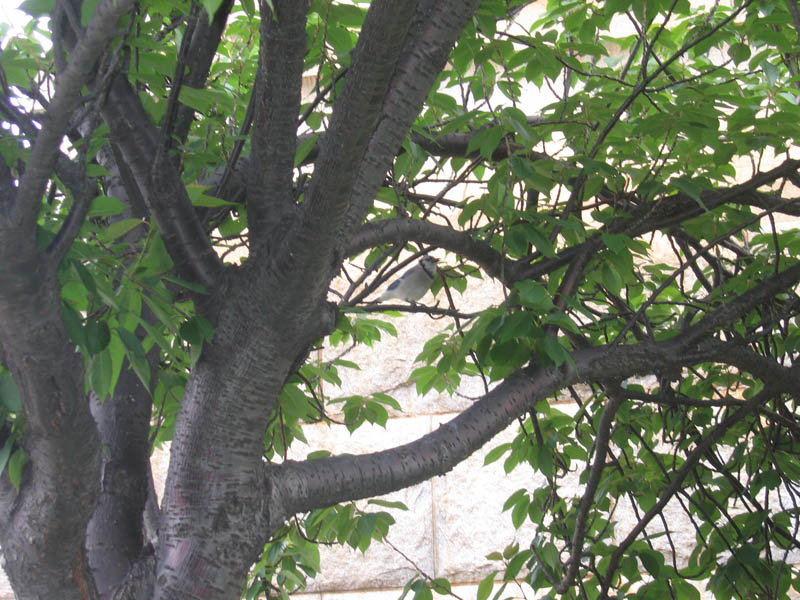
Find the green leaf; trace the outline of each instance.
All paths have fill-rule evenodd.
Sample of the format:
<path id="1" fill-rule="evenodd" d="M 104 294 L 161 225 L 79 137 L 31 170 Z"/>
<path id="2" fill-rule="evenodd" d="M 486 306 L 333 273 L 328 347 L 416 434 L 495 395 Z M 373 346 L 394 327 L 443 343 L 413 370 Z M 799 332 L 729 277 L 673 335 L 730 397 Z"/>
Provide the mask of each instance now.
<path id="1" fill-rule="evenodd" d="M 549 313 L 543 317 L 542 322 L 544 324 L 552 324 L 556 325 L 564 331 L 566 332 L 579 333 L 580 331 L 578 326 L 569 316 L 562 312 L 556 313 Z"/>
<path id="2" fill-rule="evenodd" d="M 508 563 L 504 577 L 504 581 L 510 581 L 516 578 L 526 561 L 531 557 L 532 553 L 530 550 L 523 550 L 513 557 Z"/>
<path id="3" fill-rule="evenodd" d="M 524 144 L 528 144 L 531 140 L 531 133 L 530 133 L 526 115 L 520 110 L 514 107 L 508 107 L 503 110 L 501 114 L 501 120 L 505 123 L 507 128 L 512 130 L 518 134 Z"/>
<path id="4" fill-rule="evenodd" d="M 503 128 L 496 126 L 480 130 L 473 135 L 468 143 L 467 154 L 472 154 L 477 149 L 482 157 L 489 159 L 499 144 L 504 134 Z"/>
<path id="5" fill-rule="evenodd" d="M 137 227 L 146 223 L 141 219 L 133 218 L 116 221 L 104 229 L 101 235 L 103 240 L 106 242 L 112 242 L 128 233 Z"/>
<path id="6" fill-rule="evenodd" d="M 220 5 L 221 5 L 223 0 L 201 0 L 202 6 L 205 8 L 209 18 L 209 20 L 213 20 L 213 18 Z M 268 4 L 269 4 L 271 8 L 271 1 L 268 0 Z"/>
<path id="7" fill-rule="evenodd" d="M 19 492 L 23 468 L 28 461 L 28 455 L 20 448 L 16 448 L 8 461 L 8 473 L 10 481 L 14 486 L 17 492 Z"/>
<path id="8" fill-rule="evenodd" d="M 519 291 L 520 297 L 520 301 L 523 305 L 531 308 L 540 313 L 544 313 L 552 309 L 554 305 L 546 288 L 541 284 L 537 282 L 529 280 L 526 280 L 515 283 L 514 287 Z"/>
<path id="9" fill-rule="evenodd" d="M 124 212 L 126 208 L 124 204 L 118 199 L 114 197 L 103 195 L 99 195 L 93 199 L 88 213 L 88 217 L 102 217 L 118 215 Z"/>
<path id="10" fill-rule="evenodd" d="M 523 496 L 513 507 L 511 515 L 512 523 L 516 530 L 520 528 L 527 518 L 528 514 L 529 502 L 527 496 Z"/>
<path id="11" fill-rule="evenodd" d="M 527 225 L 523 229 L 525 235 L 528 241 L 533 244 L 540 253 L 546 257 L 550 258 L 555 257 L 555 250 L 550 242 L 542 233 L 539 228 L 537 228 L 531 225 Z"/>
<path id="12" fill-rule="evenodd" d="M 98 0 L 83 0 L 81 7 L 81 24 L 83 27 L 87 27 L 95 11 L 98 4 Z"/>
<path id="13" fill-rule="evenodd" d="M 297 167 L 304 161 L 314 147 L 318 140 L 319 136 L 318 134 L 307 137 L 298 144 L 294 160 L 294 166 Z"/>
<path id="14" fill-rule="evenodd" d="M 54 11 L 58 0 L 26 0 L 19 5 L 19 10 L 20 10 L 34 17 L 40 17 L 38 16 L 48 15 Z"/>
<path id="15" fill-rule="evenodd" d="M 163 305 L 159 300 L 151 298 L 147 296 L 142 297 L 149 308 L 159 320 L 159 321 L 169 329 L 173 331 L 180 325 L 177 322 L 178 318 L 170 311 L 171 307 Z M 141 325 L 145 326 L 145 321 L 140 321 Z"/>
<path id="16" fill-rule="evenodd" d="M 612 252 L 617 253 L 626 250 L 630 239 L 628 236 L 621 234 L 612 234 L 601 232 L 601 238 L 603 242 Z"/>
<path id="17" fill-rule="evenodd" d="M 403 411 L 402 407 L 397 400 L 386 394 L 380 393 L 373 393 L 371 398 L 378 402 L 390 407 L 399 412 Z"/>
<path id="18" fill-rule="evenodd" d="M 116 331 L 125 348 L 129 362 L 134 371 L 142 382 L 145 388 L 149 390 L 150 374 L 150 368 L 147 360 L 146 353 L 137 336 L 132 332 L 119 327 Z"/>
<path id="19" fill-rule="evenodd" d="M 205 340 L 210 340 L 213 336 L 213 329 L 209 321 L 203 317 L 198 315 L 191 318 L 180 325 L 179 332 L 182 338 L 191 344 L 201 344 Z"/>
<path id="20" fill-rule="evenodd" d="M 252 19 L 255 15 L 255 7 L 254 0 L 241 0 L 241 4 L 242 8 L 247 16 Z M 271 8 L 271 0 L 269 0 L 269 5 Z"/>
<path id="21" fill-rule="evenodd" d="M 494 578 L 497 574 L 497 571 L 493 571 L 485 576 L 478 585 L 477 596 L 476 595 L 477 600 L 487 600 L 492 589 L 494 584 Z"/>
<path id="22" fill-rule="evenodd" d="M 93 356 L 88 368 L 88 377 L 91 388 L 96 394 L 100 402 L 103 402 L 109 394 L 112 388 L 113 370 L 113 363 L 108 349 L 105 350 Z"/>
<path id="23" fill-rule="evenodd" d="M 745 61 L 749 59 L 751 55 L 751 51 L 748 44 L 741 43 L 737 43 L 731 45 L 728 49 L 728 54 L 737 64 Z"/>
<path id="24" fill-rule="evenodd" d="M 614 295 L 619 296 L 623 284 L 622 279 L 613 264 L 607 261 L 604 261 L 601 266 L 600 270 L 602 282 L 605 288 Z"/>
<path id="25" fill-rule="evenodd" d="M 228 112 L 233 112 L 234 106 L 233 97 L 226 92 L 211 88 L 198 89 L 187 86 L 182 86 L 179 96 L 180 102 L 186 106 L 204 114 L 210 113 L 212 108 L 219 106 L 221 110 Z M 215 3 L 219 0 L 210 0 Z"/>
<path id="26" fill-rule="evenodd" d="M 173 269 L 173 262 L 160 235 L 154 235 L 148 241 L 147 247 L 139 262 L 137 272 L 143 275 L 153 276 L 160 275 Z"/>
<path id="27" fill-rule="evenodd" d="M 86 347 L 86 338 L 82 320 L 79 314 L 66 302 L 62 301 L 62 317 L 69 336 L 72 342 L 78 346 L 84 348 Z"/>
<path id="28" fill-rule="evenodd" d="M 406 511 L 410 509 L 403 503 L 399 501 L 390 501 L 379 499 L 368 499 L 368 504 L 376 505 L 381 507 L 397 509 Z"/>
<path id="29" fill-rule="evenodd" d="M 510 443 L 504 443 L 494 448 L 488 452 L 484 460 L 484 465 L 487 465 L 498 460 L 507 452 L 513 447 Z"/>
<path id="30" fill-rule="evenodd" d="M 638 557 L 649 574 L 656 578 L 658 578 L 661 571 L 661 568 L 664 563 L 663 555 L 657 552 L 648 549 L 638 552 Z"/>
<path id="31" fill-rule="evenodd" d="M 671 582 L 677 594 L 677 597 L 683 600 L 700 600 L 701 596 L 700 591 L 693 585 L 690 582 L 675 578 L 671 578 Z"/>
<path id="32" fill-rule="evenodd" d="M 193 206 L 209 208 L 213 208 L 225 206 L 237 206 L 236 204 L 210 195 L 206 195 L 205 192 L 212 186 L 204 186 L 195 184 L 191 184 L 186 187 L 186 189 Z"/>
<path id="33" fill-rule="evenodd" d="M 94 279 L 84 265 L 77 261 L 73 261 L 72 266 L 81 281 L 88 292 L 95 294 L 97 293 L 97 288 Z"/>
<path id="34" fill-rule="evenodd" d="M 86 323 L 84 327 L 87 349 L 90 355 L 95 355 L 103 351 L 108 345 L 110 341 L 110 331 L 106 321 L 99 321 L 95 319 L 89 319 Z"/>
<path id="35" fill-rule="evenodd" d="M 322 450 L 317 450 L 319 451 L 314 451 L 307 454 L 306 457 L 307 460 L 315 460 L 328 457 L 332 455 L 330 451 Z"/>
<path id="36" fill-rule="evenodd" d="M 764 62 L 762 65 L 763 70 L 768 82 L 771 87 L 775 86 L 780 77 L 780 72 L 777 67 L 768 62 Z"/>
<path id="37" fill-rule="evenodd" d="M 670 182 L 674 187 L 685 193 L 694 200 L 706 211 L 708 211 L 701 197 L 703 189 L 697 182 L 687 177 L 682 177 L 673 178 Z"/>
<path id="38" fill-rule="evenodd" d="M 354 42 L 349 31 L 345 28 L 334 25 L 327 28 L 326 33 L 327 39 L 334 51 L 339 56 L 345 56 L 351 51 L 354 46 Z"/>
<path id="39" fill-rule="evenodd" d="M 166 275 L 161 278 L 164 280 L 198 293 L 204 294 L 208 294 L 208 291 L 203 285 L 188 281 L 184 280 L 180 278 L 168 275 Z"/>
<path id="40" fill-rule="evenodd" d="M 10 372 L 0 373 L 0 404 L 8 411 L 14 413 L 19 413 L 22 409 L 20 393 L 18 388 Z"/>
<path id="41" fill-rule="evenodd" d="M 3 446 L 0 450 L 0 473 L 2 473 L 5 469 L 12 451 L 14 443 L 14 437 L 9 437 L 5 442 Z"/>
<path id="42" fill-rule="evenodd" d="M 431 591 L 424 581 L 418 580 L 412 585 L 412 589 L 414 592 L 414 596 L 415 600 L 432 600 L 433 596 Z"/>
<path id="43" fill-rule="evenodd" d="M 545 355 L 557 366 L 561 366 L 567 359 L 568 355 L 563 346 L 559 343 L 555 337 L 548 336 L 542 339 L 542 349 Z"/>

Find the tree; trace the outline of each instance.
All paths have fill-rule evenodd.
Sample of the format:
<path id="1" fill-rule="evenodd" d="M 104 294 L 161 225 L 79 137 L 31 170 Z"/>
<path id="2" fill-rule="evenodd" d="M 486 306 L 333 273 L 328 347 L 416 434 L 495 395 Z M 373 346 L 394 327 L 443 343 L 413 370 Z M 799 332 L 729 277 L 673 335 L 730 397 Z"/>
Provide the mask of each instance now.
<path id="1" fill-rule="evenodd" d="M 388 512 L 359 512 L 351 501 L 383 494 L 446 472 L 516 420 L 519 438 L 489 455 L 545 474 L 547 487 L 519 491 L 507 501 L 515 526 L 529 519 L 539 527 L 529 546 L 498 552 L 502 575 L 566 597 L 698 597 L 692 583 L 707 580 L 718 598 L 778 598 L 800 584 L 790 553 L 797 550 L 800 423 L 797 416 L 799 235 L 795 226 L 799 161 L 792 152 L 800 127 L 800 13 L 793 1 L 734 1 L 697 8 L 684 1 L 553 2 L 530 29 L 511 26 L 525 2 L 493 0 L 379 0 L 349 4 L 323 0 L 149 0 L 26 0 L 23 6 L 33 18 L 22 35 L 7 38 L 0 60 L 2 135 L 0 142 L 0 399 L 2 407 L 0 538 L 8 574 L 18 598 L 208 599 L 291 591 L 313 568 L 313 538 L 365 547 L 392 523 Z M 342 357 L 325 365 L 308 356 L 318 345 L 367 344 L 392 332 L 388 309 L 443 315 L 451 326 L 427 342 L 414 377 L 419 391 L 454 389 L 463 377 L 482 377 L 486 394 L 451 422 L 411 444 L 374 454 L 281 460 L 304 422 L 330 418 L 314 387 L 351 365 Z M 433 248 L 446 257 L 435 286 L 448 306 L 370 304 L 367 300 L 393 273 Z M 473 276 L 497 278 L 505 288 L 504 301 L 475 315 L 462 314 L 458 294 Z M 664 517 L 668 506 L 682 510 L 698 544 L 685 565 L 655 547 L 653 537 L 671 539 L 677 524 Z M 148 458 L 152 444 L 171 440 L 169 473 L 161 508 L 154 506 Z M 385 421 L 390 396 L 347 399 L 346 425 Z M 579 409 L 570 417 L 549 406 L 547 398 L 571 389 Z M 616 509 L 628 501 L 638 524 L 615 537 Z M 559 483 L 585 464 L 580 490 L 566 497 Z M 448 584 L 419 579 L 408 586 L 421 597 Z M 308 101 L 300 99 L 303 77 L 312 83 Z M 652 250 L 660 240 L 671 250 L 667 259 Z M 653 386 L 631 377 L 653 375 Z M 524 99 L 539 96 L 538 111 Z"/>

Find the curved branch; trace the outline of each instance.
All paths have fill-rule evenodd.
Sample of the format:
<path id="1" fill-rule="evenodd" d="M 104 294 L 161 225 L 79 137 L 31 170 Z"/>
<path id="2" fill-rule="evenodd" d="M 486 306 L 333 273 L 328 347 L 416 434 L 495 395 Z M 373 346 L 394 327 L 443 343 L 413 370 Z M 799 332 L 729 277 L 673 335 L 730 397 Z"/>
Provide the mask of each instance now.
<path id="1" fill-rule="evenodd" d="M 106 0 L 99 3 L 85 32 L 73 50 L 67 68 L 58 78 L 56 89 L 47 109 L 47 115 L 37 136 L 20 183 L 16 201 L 9 217 L 9 223 L 28 231 L 34 227 L 47 180 L 55 167 L 61 141 L 67 129 L 69 120 L 81 99 L 81 90 L 93 76 L 97 60 L 103 53 L 117 32 L 116 26 L 121 16 L 133 6 L 135 0 Z"/>
<path id="2" fill-rule="evenodd" d="M 450 227 L 427 222 L 398 217 L 391 219 L 371 222 L 363 226 L 350 238 L 345 252 L 349 255 L 355 255 L 376 246 L 391 243 L 403 244 L 412 241 L 428 244 L 449 250 L 472 260 L 493 277 L 508 285 L 514 282 L 514 272 L 519 268 L 516 262 L 505 258 L 487 243 L 473 238 L 469 232 L 456 230 Z"/>
<path id="3" fill-rule="evenodd" d="M 485 444 L 538 401 L 555 393 L 562 388 L 579 382 L 611 377 L 623 379 L 635 374 L 651 373 L 653 364 L 681 365 L 695 360 L 708 360 L 720 354 L 727 345 L 711 340 L 707 344 L 685 353 L 678 341 L 641 344 L 634 346 L 593 348 L 574 352 L 573 358 L 576 369 L 565 365 L 560 368 L 533 366 L 516 372 L 458 416 L 418 440 L 392 449 L 360 456 L 337 456 L 302 462 L 289 461 L 266 469 L 273 480 L 272 494 L 276 496 L 270 504 L 270 520 L 284 519 L 291 514 L 346 501 L 388 493 L 447 472 Z"/>
<path id="4" fill-rule="evenodd" d="M 303 462 L 288 461 L 279 466 L 266 468 L 273 481 L 272 494 L 280 494 L 269 505 L 273 513 L 267 516 L 273 522 L 292 514 L 345 501 L 387 493 L 447 472 L 483 445 L 538 401 L 578 382 L 624 379 L 632 376 L 651 374 L 654 365 L 667 370 L 710 360 L 726 363 L 767 378 L 773 391 L 793 393 L 796 387 L 798 368 L 788 368 L 766 358 L 758 358 L 740 347 L 742 341 L 722 342 L 714 337 L 713 327 L 737 318 L 795 283 L 800 277 L 800 263 L 771 278 L 733 301 L 730 309 L 724 306 L 709 315 L 696 326 L 668 341 L 619 346 L 610 345 L 577 350 L 572 355 L 571 366 L 566 363 L 559 368 L 532 365 L 516 372 L 465 411 L 435 431 L 413 442 L 385 451 L 359 456 L 338 456 Z"/>
<path id="5" fill-rule="evenodd" d="M 745 368 L 748 360 L 741 352 L 732 352 L 736 345 L 709 339 L 700 344 L 692 344 L 688 336 L 678 340 L 645 343 L 621 347 L 598 347 L 576 351 L 573 358 L 577 371 L 571 367 L 554 368 L 530 367 L 515 373 L 465 411 L 435 431 L 413 442 L 387 450 L 359 456 L 343 455 L 308 461 L 288 461 L 278 466 L 266 467 L 271 479 L 270 523 L 278 522 L 295 513 L 328 506 L 340 502 L 375 496 L 413 485 L 437 475 L 443 475 L 486 443 L 537 402 L 570 385 L 612 377 L 621 379 L 652 373 L 653 363 L 669 368 L 713 360 Z M 773 368 L 781 371 L 782 377 L 770 390 L 790 392 L 796 387 L 796 370 L 777 365 Z"/>
<path id="6" fill-rule="evenodd" d="M 520 371 L 511 376 L 464 412 L 435 431 L 413 442 L 388 450 L 360 456 L 335 456 L 312 461 L 287 461 L 279 466 L 266 468 L 273 481 L 272 490 L 273 495 L 281 494 L 271 502 L 270 522 L 281 521 L 292 514 L 355 499 L 379 495 L 409 486 L 449 471 L 501 431 L 537 399 L 550 395 L 575 376 L 574 370 L 567 376 L 555 369 L 540 369 L 531 377 Z"/>
<path id="7" fill-rule="evenodd" d="M 556 257 L 544 258 L 532 263 L 527 258 L 515 261 L 505 258 L 488 244 L 473 238 L 469 232 L 456 230 L 447 226 L 398 217 L 393 219 L 374 221 L 364 225 L 349 238 L 346 254 L 354 255 L 376 246 L 388 243 L 405 243 L 411 241 L 433 245 L 455 252 L 474 261 L 489 274 L 509 286 L 515 282 L 526 279 L 537 279 L 550 272 L 572 262 L 576 257 L 590 255 L 604 247 L 601 232 L 595 233 L 580 244 L 558 251 Z M 621 217 L 609 223 L 604 231 L 624 234 L 634 237 L 672 226 L 729 202 L 736 202 L 786 214 L 800 213 L 800 200 L 787 201 L 756 191 L 761 187 L 795 174 L 800 166 L 799 160 L 787 160 L 776 168 L 757 175 L 740 185 L 708 191 L 703 194 L 703 207 L 694 199 L 683 193 L 674 194 L 638 208 L 631 217 Z"/>
<path id="8" fill-rule="evenodd" d="M 129 190 L 132 196 L 141 193 L 157 225 L 176 268 L 184 278 L 200 283 L 210 289 L 215 285 L 223 265 L 213 249 L 197 216 L 174 164 L 164 152 L 160 152 L 159 135 L 130 85 L 123 77 L 117 76 L 111 85 L 108 94 L 108 101 L 101 107 L 101 113 L 111 132 L 112 139 L 128 167 L 138 190 Z"/>

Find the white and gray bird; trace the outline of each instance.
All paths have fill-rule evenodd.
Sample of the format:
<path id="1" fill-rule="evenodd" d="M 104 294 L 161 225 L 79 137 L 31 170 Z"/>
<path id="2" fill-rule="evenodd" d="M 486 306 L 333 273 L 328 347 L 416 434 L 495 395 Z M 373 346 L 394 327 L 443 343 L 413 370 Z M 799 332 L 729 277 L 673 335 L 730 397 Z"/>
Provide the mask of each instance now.
<path id="1" fill-rule="evenodd" d="M 404 300 L 408 302 L 414 302 L 423 297 L 430 287 L 435 277 L 437 270 L 437 261 L 433 258 L 429 256 L 425 256 L 420 259 L 417 265 L 409 269 L 400 277 L 391 283 L 384 293 L 377 300 L 382 301 L 389 299 L 397 299 Z"/>

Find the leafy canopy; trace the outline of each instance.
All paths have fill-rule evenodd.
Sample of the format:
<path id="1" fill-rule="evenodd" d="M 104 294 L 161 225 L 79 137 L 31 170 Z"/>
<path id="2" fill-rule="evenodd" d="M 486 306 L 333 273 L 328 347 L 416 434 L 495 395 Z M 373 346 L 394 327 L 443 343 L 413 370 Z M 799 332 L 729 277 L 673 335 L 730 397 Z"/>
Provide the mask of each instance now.
<path id="1" fill-rule="evenodd" d="M 339 349 L 397 334 L 383 307 L 367 304 L 404 249 L 417 254 L 438 246 L 448 252 L 434 290 L 446 308 L 394 307 L 446 316 L 445 325 L 418 357 L 413 376 L 418 392 L 455 391 L 464 378 L 480 378 L 488 389 L 523 369 L 562 374 L 575 406 L 565 413 L 549 394 L 524 410 L 516 439 L 489 452 L 487 462 L 502 460 L 506 470 L 529 468 L 545 477 L 547 486 L 519 490 L 505 502 L 513 527 L 535 523 L 535 538 L 489 555 L 496 567 L 479 586 L 478 598 L 500 597 L 514 580 L 561 597 L 700 598 L 697 587 L 707 584 L 716 598 L 779 598 L 800 587 L 796 564 L 800 465 L 796 358 L 800 341 L 796 284 L 800 240 L 796 140 L 800 132 L 800 14 L 792 1 L 696 3 L 680 0 L 528 3 L 485 0 L 466 26 L 388 172 L 336 288 L 339 321 L 324 343 Z M 153 444 L 170 440 L 187 377 L 215 331 L 195 305 L 207 290 L 176 275 L 162 237 L 148 216 L 135 216 L 107 187 L 112 175 L 103 165 L 110 132 L 100 123 L 63 146 L 105 190 L 94 197 L 79 234 L 58 269 L 64 323 L 85 364 L 85 387 L 102 399 L 112 396 L 125 360 L 153 393 Z M 196 112 L 187 136 L 175 154 L 187 191 L 216 246 L 231 265 L 247 261 L 248 211 L 236 189 L 237 166 L 250 155 L 249 116 L 258 60 L 258 15 L 253 0 L 236 2 L 204 87 L 180 87 L 178 101 Z M 297 202 L 301 202 L 369 4 L 314 0 L 309 11 L 294 186 Z M 364 550 L 390 530 L 392 504 L 377 512 L 347 504 L 311 511 L 276 534 L 251 572 L 243 596 L 298 591 L 320 570 L 317 542 L 336 542 Z M 384 425 L 400 405 L 385 393 L 328 400 L 316 394 L 320 382 L 339 384 L 338 370 L 357 366 L 342 358 L 328 363 L 308 360 L 288 379 L 265 435 L 264 460 L 279 462 L 293 443 L 304 440 L 303 423 L 343 421 L 354 433 L 365 421 Z M 122 65 L 153 123 L 167 119 L 187 18 L 196 7 L 184 0 L 142 2 L 124 26 Z M 0 61 L 6 96 L 0 154 L 12 170 L 22 168 L 53 80 L 46 22 L 31 20 L 22 35 L 6 39 Z M 0 403 L 11 433 L 0 453 L 0 462 L 18 486 L 26 455 L 17 442 L 24 429 L 18 393 L 8 371 L 0 374 Z M 46 246 L 62 227 L 76 198 L 67 181 L 53 177 L 38 217 L 40 245 Z M 640 362 L 583 377 L 580 350 L 640 348 Z M 458 305 L 478 277 L 497 277 L 505 286 L 504 298 L 477 314 L 464 314 Z M 422 574 L 405 588 L 418 599 L 449 591 L 450 583 Z M 26 0 L 22 8 L 35 17 L 53 10 L 52 1 Z M 676 351 L 667 362 L 652 348 L 672 342 Z M 145 356 L 158 347 L 158 368 L 152 376 Z M 621 527 L 618 515 L 633 513 L 635 526 Z M 212 16 L 221 2 L 204 0 L 201 7 Z M 84 1 L 81 20 L 87 23 L 95 4 Z M 677 535 L 692 538 L 692 549 L 678 547 Z M 392 235 L 380 228 L 384 221 L 401 224 Z"/>

